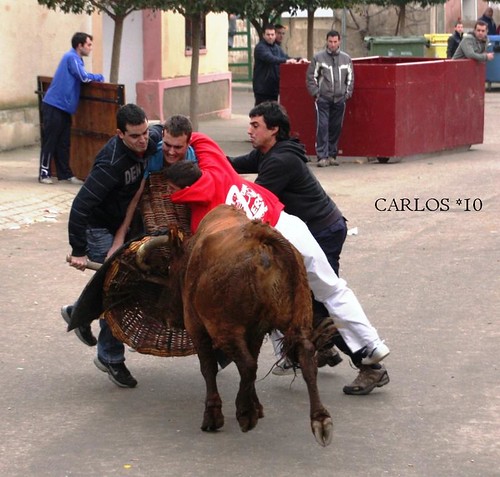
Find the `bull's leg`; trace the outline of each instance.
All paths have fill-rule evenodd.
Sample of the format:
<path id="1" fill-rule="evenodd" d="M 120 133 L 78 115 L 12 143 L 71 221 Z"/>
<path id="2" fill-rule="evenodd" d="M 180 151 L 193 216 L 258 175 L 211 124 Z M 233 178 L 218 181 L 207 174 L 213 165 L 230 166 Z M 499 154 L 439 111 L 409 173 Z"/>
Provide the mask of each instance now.
<path id="1" fill-rule="evenodd" d="M 225 350 L 234 361 L 238 369 L 240 376 L 240 384 L 238 393 L 236 399 L 236 416 L 242 431 L 246 432 L 254 428 L 257 424 L 259 417 L 263 417 L 263 410 L 256 393 L 255 386 L 257 371 L 257 359 L 250 351 L 242 335 L 237 338 L 233 335 L 233 344 L 230 349 Z M 255 345 L 251 345 L 251 349 L 255 353 Z"/>
<path id="2" fill-rule="evenodd" d="M 310 402 L 310 410 L 311 428 L 317 442 L 324 447 L 330 444 L 332 438 L 333 424 L 330 414 L 321 402 L 317 385 L 317 366 L 314 357 L 314 353 L 315 349 L 310 340 L 303 337 L 299 341 L 297 350 L 299 362 L 302 370 L 302 374 L 307 386 Z"/>
<path id="3" fill-rule="evenodd" d="M 199 330 L 195 333 L 190 333 L 197 350 L 201 372 L 205 380 L 206 388 L 205 409 L 201 429 L 204 431 L 215 431 L 224 425 L 224 417 L 222 411 L 222 402 L 217 387 L 216 376 L 218 370 L 216 356 L 213 349 L 212 340 L 205 330 Z"/>
<path id="4" fill-rule="evenodd" d="M 264 337 L 255 337 L 249 344 L 249 350 L 256 363 L 258 363 L 258 359 L 262 345 Z M 264 417 L 263 407 L 260 402 L 257 395 L 255 387 L 255 380 L 253 386 L 253 392 L 252 399 L 256 410 L 257 410 L 259 419 Z"/>

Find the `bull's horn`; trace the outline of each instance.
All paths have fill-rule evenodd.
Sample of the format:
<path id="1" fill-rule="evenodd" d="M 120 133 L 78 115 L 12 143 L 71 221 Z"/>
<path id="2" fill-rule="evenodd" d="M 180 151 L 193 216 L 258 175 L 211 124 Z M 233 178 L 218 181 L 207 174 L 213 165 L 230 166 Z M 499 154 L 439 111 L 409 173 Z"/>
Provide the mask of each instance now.
<path id="1" fill-rule="evenodd" d="M 167 234 L 162 236 L 154 237 L 144 243 L 137 249 L 136 254 L 136 263 L 139 268 L 147 273 L 151 268 L 151 266 L 147 264 L 147 259 L 150 253 L 155 249 L 159 247 L 167 245 L 169 242 L 170 238 Z"/>

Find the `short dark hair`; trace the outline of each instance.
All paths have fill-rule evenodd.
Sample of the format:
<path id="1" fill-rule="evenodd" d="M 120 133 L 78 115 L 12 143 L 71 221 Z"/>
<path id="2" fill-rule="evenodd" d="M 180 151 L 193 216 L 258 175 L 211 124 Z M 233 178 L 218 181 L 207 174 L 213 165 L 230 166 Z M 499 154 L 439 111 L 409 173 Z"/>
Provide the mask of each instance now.
<path id="1" fill-rule="evenodd" d="M 94 40 L 93 39 L 92 35 L 82 32 L 76 32 L 73 36 L 71 40 L 72 48 L 76 49 L 78 45 L 82 44 L 86 44 L 87 38 L 90 38 L 90 40 Z"/>
<path id="2" fill-rule="evenodd" d="M 477 20 L 474 26 L 474 30 L 478 25 L 488 27 L 488 25 L 485 21 L 481 20 Z"/>
<path id="3" fill-rule="evenodd" d="M 147 121 L 147 117 L 143 109 L 136 105 L 131 103 L 124 105 L 120 107 L 117 113 L 117 128 L 124 133 L 125 133 L 127 129 L 127 125 L 140 125 Z"/>
<path id="4" fill-rule="evenodd" d="M 249 115 L 250 119 L 257 116 L 262 116 L 267 128 L 270 129 L 274 127 L 279 127 L 276 139 L 278 141 L 290 139 L 290 121 L 287 113 L 284 107 L 274 101 L 264 101 L 250 110 Z"/>
<path id="5" fill-rule="evenodd" d="M 276 26 L 272 24 L 269 23 L 264 26 L 263 31 L 264 33 L 267 30 L 274 30 L 274 31 L 276 30 Z"/>
<path id="6" fill-rule="evenodd" d="M 326 35 L 326 39 L 328 39 L 330 37 L 338 37 L 340 40 L 341 36 L 340 33 L 338 31 L 334 30 L 329 30 Z"/>
<path id="7" fill-rule="evenodd" d="M 181 115 L 173 115 L 168 118 L 163 125 L 163 130 L 170 134 L 170 135 L 174 137 L 178 137 L 186 135 L 189 143 L 192 132 L 192 124 L 189 118 L 185 116 Z"/>
<path id="8" fill-rule="evenodd" d="M 173 182 L 177 187 L 184 188 L 190 186 L 198 180 L 202 176 L 202 172 L 196 162 L 192 161 L 182 160 L 168 166 L 163 175 L 164 179 Z"/>

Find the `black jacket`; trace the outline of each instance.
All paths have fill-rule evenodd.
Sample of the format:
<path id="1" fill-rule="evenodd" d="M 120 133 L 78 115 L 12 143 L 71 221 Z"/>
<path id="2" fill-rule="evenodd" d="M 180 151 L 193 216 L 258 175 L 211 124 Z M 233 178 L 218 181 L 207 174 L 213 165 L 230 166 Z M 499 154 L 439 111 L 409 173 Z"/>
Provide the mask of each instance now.
<path id="1" fill-rule="evenodd" d="M 463 35 L 456 31 L 448 38 L 447 45 L 447 58 L 452 58 L 462 39 Z"/>
<path id="2" fill-rule="evenodd" d="M 285 63 L 288 57 L 277 43 L 270 45 L 265 40 L 261 40 L 256 46 L 254 52 L 253 88 L 255 94 L 270 96 L 279 96 L 280 64 Z"/>
<path id="3" fill-rule="evenodd" d="M 161 127 L 157 125 L 150 128 L 150 136 L 147 150 L 143 158 L 136 156 L 132 150 L 127 147 L 117 135 L 110 139 L 100 151 L 96 157 L 93 167 L 73 202 L 70 213 L 68 227 L 69 239 L 73 256 L 83 256 L 87 254 L 86 228 L 104 228 L 114 234 L 124 220 L 128 205 L 138 189 L 144 173 L 144 169 L 149 157 L 155 153 L 162 136 Z"/>
<path id="4" fill-rule="evenodd" d="M 265 187 L 276 195 L 285 206 L 285 211 L 302 219 L 313 233 L 322 229 L 342 218 L 342 214 L 334 202 L 327 194 L 307 165 L 307 159 L 303 145 L 296 140 L 290 139 L 277 142 L 265 155 L 255 149 L 246 155 L 228 159 L 238 173 L 257 173 L 256 183 Z"/>

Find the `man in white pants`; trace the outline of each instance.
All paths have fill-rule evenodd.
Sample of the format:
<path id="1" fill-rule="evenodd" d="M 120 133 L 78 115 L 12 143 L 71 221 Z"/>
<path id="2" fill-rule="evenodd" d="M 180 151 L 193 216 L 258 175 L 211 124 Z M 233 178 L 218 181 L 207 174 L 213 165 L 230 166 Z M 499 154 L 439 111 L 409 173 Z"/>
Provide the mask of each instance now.
<path id="1" fill-rule="evenodd" d="M 328 261 L 326 256 L 303 221 L 283 211 L 283 204 L 268 190 L 241 177 L 233 170 L 222 151 L 214 141 L 201 133 L 193 133 L 189 143 L 194 150 L 202 176 L 191 185 L 172 194 L 170 199 L 175 203 L 187 203 L 191 210 L 191 229 L 194 234 L 201 219 L 214 207 L 223 203 L 237 206 L 244 209 L 250 219 L 259 219 L 273 226 L 298 249 L 303 256 L 310 286 L 316 299 L 322 302 L 332 316 L 339 332 L 352 353 L 358 357 L 358 363 L 353 359 L 354 364 L 360 369 L 360 374 L 352 384 L 344 387 L 346 394 L 368 394 L 376 387 L 381 387 L 389 382 L 389 377 L 384 367 L 379 364 L 390 352 L 368 319 L 356 297 L 345 281 L 337 276 Z M 167 169 L 166 176 L 175 175 L 176 164 L 171 164 Z"/>

